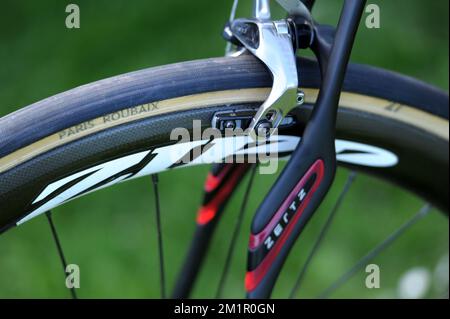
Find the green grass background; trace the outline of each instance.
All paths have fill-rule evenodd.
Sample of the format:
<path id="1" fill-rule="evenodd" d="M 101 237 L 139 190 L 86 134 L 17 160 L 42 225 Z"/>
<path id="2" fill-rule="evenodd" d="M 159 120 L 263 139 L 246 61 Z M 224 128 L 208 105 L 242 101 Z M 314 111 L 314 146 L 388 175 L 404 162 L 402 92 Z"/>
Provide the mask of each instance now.
<path id="1" fill-rule="evenodd" d="M 0 26 L 0 116 L 52 95 L 95 80 L 139 69 L 176 62 L 223 55 L 225 44 L 220 35 L 231 6 L 231 0 L 210 1 L 206 0 L 130 1 L 115 0 L 75 1 L 81 8 L 81 29 L 68 31 L 64 26 L 66 1 L 6 1 L 1 2 Z M 158 265 L 151 179 L 143 178 L 91 194 L 54 210 L 54 217 L 68 261 L 79 265 L 81 270 L 81 287 L 77 293 L 84 298 L 138 298 L 159 297 Z M 381 7 L 381 29 L 360 29 L 352 57 L 353 61 L 382 67 L 413 76 L 448 90 L 448 0 L 398 0 L 392 1 L 368 1 Z M 309 298 L 317 295 L 371 248 L 397 228 L 423 204 L 421 200 L 393 186 L 369 177 L 359 175 L 312 265 L 298 297 Z M 45 217 L 39 217 L 0 237 L 0 297 L 46 297 L 69 298 L 57 254 Z M 410 268 L 420 266 L 433 270 L 441 257 L 448 254 L 448 219 L 434 212 L 373 261 L 381 268 L 381 288 L 369 290 L 364 287 L 365 271 L 361 271 L 332 296 L 337 297 L 376 298 L 395 297 L 399 277 Z M 196 209 L 201 201 L 203 181 L 209 167 L 195 167 L 161 174 L 160 178 L 165 256 L 167 268 L 168 286 L 172 286 L 193 231 Z M 216 288 L 243 192 L 242 186 L 231 202 L 211 246 L 211 251 L 193 297 L 212 297 Z M 293 250 L 274 292 L 274 297 L 286 297 L 296 276 L 348 173 L 340 169 L 332 191 Z M 274 176 L 258 176 L 247 211 L 225 291 L 225 297 L 244 297 L 243 282 L 249 225 L 254 211 L 274 180 Z M 319 0 L 314 13 L 318 21 L 336 24 L 342 0 Z M 237 15 L 248 16 L 252 1 L 242 0 Z M 443 293 L 431 288 L 429 297 L 437 297 Z"/>

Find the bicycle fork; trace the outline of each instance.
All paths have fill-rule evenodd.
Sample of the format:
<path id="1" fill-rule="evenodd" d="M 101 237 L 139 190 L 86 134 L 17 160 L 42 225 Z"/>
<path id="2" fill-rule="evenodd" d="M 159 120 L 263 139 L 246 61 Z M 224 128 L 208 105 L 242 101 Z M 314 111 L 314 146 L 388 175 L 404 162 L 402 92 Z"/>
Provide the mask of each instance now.
<path id="1" fill-rule="evenodd" d="M 253 218 L 250 234 L 245 288 L 249 298 L 268 298 L 291 248 L 309 220 L 317 209 L 327 193 L 334 179 L 336 170 L 335 137 L 335 126 L 339 99 L 352 47 L 365 4 L 365 0 L 346 0 L 340 18 L 333 43 L 328 42 L 329 32 L 325 32 L 320 26 L 314 26 L 310 16 L 293 15 L 291 19 L 297 27 L 291 35 L 294 51 L 302 45 L 301 41 L 312 39 L 305 47 L 311 48 L 318 60 L 322 77 L 322 82 L 318 98 L 309 120 L 304 130 L 301 140 L 281 174 L 257 210 Z M 215 164 L 206 181 L 204 201 L 198 215 L 195 235 L 185 263 L 180 274 L 173 296 L 177 298 L 184 298 L 188 296 L 204 258 L 212 235 L 227 201 L 249 168 L 249 164 Z M 258 52 L 264 37 L 258 38 L 259 34 L 266 32 L 274 40 L 273 45 L 279 40 L 275 34 L 279 31 L 270 28 L 266 14 L 264 20 L 235 20 L 228 32 L 234 32 L 234 41 L 238 40 L 252 53 L 266 64 L 272 62 L 271 56 L 277 54 L 277 47 L 264 46 L 271 52 Z M 279 79 L 292 78 L 291 69 L 288 75 L 284 72 L 292 67 L 292 63 L 288 64 L 278 57 L 275 61 L 281 68 L 275 71 L 273 66 L 267 65 L 274 78 L 273 101 L 268 100 L 261 107 L 251 122 L 250 128 L 256 129 L 261 118 L 265 118 L 269 111 L 276 111 L 277 115 L 272 123 L 274 128 L 279 125 L 291 105 L 282 104 L 292 97 L 292 88 L 279 89 Z M 286 41 L 286 29 L 274 23 L 274 28 L 282 29 L 282 36 Z M 287 10 L 293 1 L 283 1 Z M 293 6 L 294 13 L 305 11 Z M 282 47 L 289 47 L 285 40 Z M 304 32 L 305 24 L 310 31 Z M 284 81 L 288 84 L 297 81 Z"/>
<path id="2" fill-rule="evenodd" d="M 314 38 L 311 48 L 318 58 L 322 76 L 322 82 L 319 96 L 310 118 L 306 126 L 300 142 L 283 171 L 258 209 L 252 221 L 245 286 L 248 298 L 269 298 L 276 280 L 292 246 L 324 198 L 334 179 L 336 168 L 336 158 L 334 142 L 335 136 L 335 126 L 339 99 L 352 47 L 364 7 L 365 1 L 361 0 L 346 0 L 340 18 L 333 43 L 331 47 L 322 39 L 318 28 L 313 28 Z"/>

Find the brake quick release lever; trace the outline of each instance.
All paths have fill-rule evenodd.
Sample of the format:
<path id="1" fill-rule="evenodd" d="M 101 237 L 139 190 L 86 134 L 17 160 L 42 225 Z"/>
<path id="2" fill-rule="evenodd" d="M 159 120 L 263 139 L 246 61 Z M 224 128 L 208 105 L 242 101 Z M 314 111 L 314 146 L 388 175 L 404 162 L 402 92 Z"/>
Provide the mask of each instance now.
<path id="1" fill-rule="evenodd" d="M 325 46 L 316 28 L 311 46 L 318 59 L 322 76 L 322 84 L 316 104 L 306 126 L 301 140 L 285 168 L 258 209 L 253 219 L 249 244 L 247 272 L 245 282 L 248 298 L 265 298 L 269 297 L 282 266 L 290 250 L 306 224 L 324 198 L 333 181 L 336 169 L 336 158 L 334 145 L 336 117 L 340 93 L 354 40 L 364 7 L 365 0 L 345 0 L 332 48 Z M 295 58 L 292 43 L 288 44 L 289 37 L 285 34 L 284 24 L 265 20 L 236 20 L 232 25 L 232 31 L 251 53 L 255 54 L 271 71 L 274 78 L 274 85 L 268 100 L 261 106 L 252 123 L 252 128 L 257 128 L 258 123 L 265 121 L 271 110 L 277 113 L 272 122 L 275 128 L 280 121 L 279 117 L 284 115 L 295 103 L 294 99 L 297 88 L 297 73 L 293 79 Z M 272 43 L 274 47 L 269 47 L 266 43 Z M 275 50 L 286 50 L 279 53 Z"/>
<path id="2" fill-rule="evenodd" d="M 301 16 L 309 21 L 312 21 L 311 13 L 310 12 L 303 2 L 298 0 L 276 0 L 283 9 L 287 12 L 289 16 Z"/>

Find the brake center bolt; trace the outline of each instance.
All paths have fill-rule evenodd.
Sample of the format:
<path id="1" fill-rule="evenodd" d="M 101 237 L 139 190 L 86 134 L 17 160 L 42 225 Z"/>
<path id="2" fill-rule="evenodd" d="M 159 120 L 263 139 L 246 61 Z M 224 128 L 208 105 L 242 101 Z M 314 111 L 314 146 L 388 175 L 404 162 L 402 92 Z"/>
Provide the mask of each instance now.
<path id="1" fill-rule="evenodd" d="M 231 120 L 229 120 L 225 122 L 224 125 L 224 129 L 235 129 L 236 125 L 235 121 Z"/>
<path id="2" fill-rule="evenodd" d="M 272 127 L 272 123 L 267 120 L 263 120 L 259 122 L 256 127 L 256 132 L 258 136 L 263 137 L 269 137 L 270 135 L 270 131 Z"/>
<path id="3" fill-rule="evenodd" d="M 304 104 L 305 100 L 305 93 L 301 90 L 299 89 L 297 92 L 297 105 L 299 105 L 299 106 Z"/>

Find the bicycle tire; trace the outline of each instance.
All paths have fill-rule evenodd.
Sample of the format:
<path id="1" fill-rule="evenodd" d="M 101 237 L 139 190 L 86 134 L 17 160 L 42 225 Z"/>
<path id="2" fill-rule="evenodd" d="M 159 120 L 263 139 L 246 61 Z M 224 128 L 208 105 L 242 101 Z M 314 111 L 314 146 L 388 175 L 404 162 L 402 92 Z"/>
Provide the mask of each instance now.
<path id="1" fill-rule="evenodd" d="M 271 85 L 271 79 L 268 72 L 260 62 L 251 56 L 246 55 L 236 58 L 218 58 L 181 63 L 133 72 L 82 86 L 36 103 L 0 119 L 0 229 L 7 230 L 31 212 L 33 199 L 50 183 L 78 171 L 115 158 L 169 143 L 169 134 L 174 127 L 192 128 L 192 119 L 201 119 L 205 129 L 209 126 L 214 112 L 256 105 L 265 99 Z M 373 145 L 391 150 L 400 157 L 399 164 L 394 167 L 383 168 L 348 165 L 356 169 L 381 176 L 417 193 L 441 208 L 448 213 L 448 94 L 414 79 L 376 68 L 354 64 L 349 66 L 340 103 L 336 137 Z M 301 134 L 301 128 L 314 104 L 320 82 L 320 74 L 315 60 L 299 59 L 299 83 L 306 93 L 306 105 L 292 111 L 300 126 L 295 134 Z M 144 105 L 157 108 L 137 115 L 97 125 L 106 116 Z M 61 134 L 71 128 L 76 132 L 62 139 Z"/>

